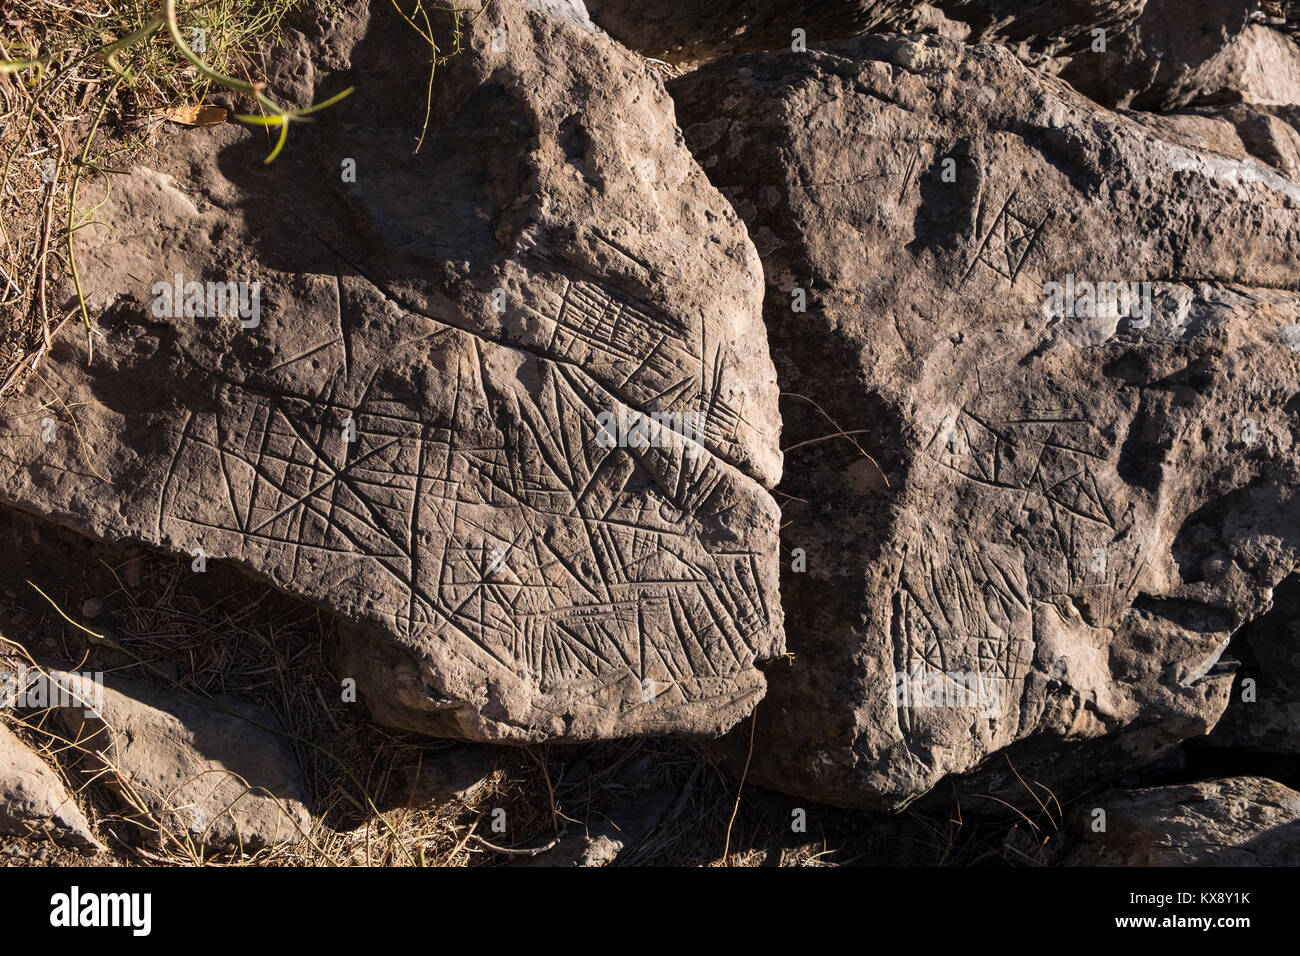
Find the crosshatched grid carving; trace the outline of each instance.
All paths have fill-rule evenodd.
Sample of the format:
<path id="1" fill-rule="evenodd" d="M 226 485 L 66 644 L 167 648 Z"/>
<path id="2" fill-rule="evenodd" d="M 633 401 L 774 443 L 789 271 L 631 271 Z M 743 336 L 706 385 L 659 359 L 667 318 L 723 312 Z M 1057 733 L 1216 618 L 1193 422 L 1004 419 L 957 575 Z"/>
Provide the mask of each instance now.
<path id="1" fill-rule="evenodd" d="M 711 455 L 686 456 L 680 439 L 660 449 L 602 449 L 596 439 L 596 411 L 611 404 L 582 374 L 552 363 L 535 363 L 544 386 L 532 395 L 516 377 L 491 369 L 481 353 L 494 347 L 460 334 L 439 347 L 458 348 L 456 398 L 448 412 L 426 418 L 412 413 L 410 396 L 367 396 L 350 409 L 302 396 L 227 384 L 218 387 L 211 412 L 192 415 L 184 424 L 159 502 L 158 533 L 179 541 L 222 539 L 224 547 L 291 551 L 295 586 L 337 597 L 344 591 L 367 613 L 383 617 L 408 642 L 451 639 L 488 675 L 504 670 L 544 691 L 576 680 L 607 684 L 612 677 L 654 681 L 667 705 L 752 665 L 756 637 L 772 624 L 757 553 L 701 538 L 702 525 L 736 506 L 737 487 Z M 324 553 L 352 556 L 344 580 L 319 580 L 317 568 Z M 200 523 L 196 497 L 227 502 L 225 521 Z M 342 422 L 355 422 L 356 442 L 342 441 Z"/>
<path id="2" fill-rule="evenodd" d="M 891 612 L 890 629 L 896 675 L 903 675 L 917 687 L 932 681 L 967 681 L 975 675 L 987 698 L 1000 703 L 993 716 L 1004 716 L 1012 703 L 1018 701 L 1033 657 L 1034 641 L 1030 591 L 1022 565 L 1007 553 L 975 543 L 946 540 L 938 530 L 928 527 L 911 540 L 901 556 Z M 911 730 L 912 716 L 906 706 L 897 710 L 901 731 Z"/>
<path id="3" fill-rule="evenodd" d="M 745 411 L 725 396 L 722 384 L 726 359 L 721 342 L 715 346 L 712 354 L 691 351 L 689 331 L 676 319 L 630 301 L 596 282 L 565 279 L 555 314 L 543 319 L 552 329 L 547 351 L 561 360 L 617 372 L 612 379 L 619 382 L 620 390 L 651 398 L 657 407 L 695 411 L 703 425 L 702 433 L 707 442 L 726 453 L 738 444 Z"/>
<path id="4" fill-rule="evenodd" d="M 922 685 L 930 675 L 979 675 L 1004 704 L 997 715 L 1010 715 L 1009 705 L 1020 698 L 1036 645 L 1033 603 L 1063 597 L 1091 605 L 1097 620 L 1111 620 L 1127 606 L 1142 565 L 1140 535 L 1133 534 L 1132 516 L 1112 500 L 1108 445 L 1095 424 L 1060 412 L 1041 411 L 994 419 L 962 405 L 944 420 L 927 445 L 928 455 L 943 473 L 987 490 L 979 499 L 990 512 L 1001 514 L 1006 530 L 1017 529 L 1014 546 L 950 539 L 928 526 L 913 536 L 902 553 L 891 612 L 890 632 L 897 672 Z M 1056 558 L 1040 564 L 1060 570 L 1049 578 L 1027 574 L 1023 548 Z M 1025 525 L 1026 509 L 1033 506 L 1049 516 L 1046 526 L 1031 534 Z M 909 731 L 916 716 L 902 707 L 898 712 L 900 730 Z M 1095 545 L 1109 556 L 1105 568 L 1095 568 Z"/>

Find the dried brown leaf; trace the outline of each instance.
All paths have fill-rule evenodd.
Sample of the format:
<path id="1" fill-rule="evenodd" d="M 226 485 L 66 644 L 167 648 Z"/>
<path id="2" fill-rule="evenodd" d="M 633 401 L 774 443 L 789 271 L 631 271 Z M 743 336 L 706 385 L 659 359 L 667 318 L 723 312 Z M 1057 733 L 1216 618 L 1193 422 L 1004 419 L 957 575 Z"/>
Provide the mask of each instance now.
<path id="1" fill-rule="evenodd" d="M 169 109 L 155 110 L 155 114 L 165 120 L 185 126 L 202 126 L 219 125 L 225 123 L 227 112 L 223 107 L 210 106 L 182 106 Z"/>

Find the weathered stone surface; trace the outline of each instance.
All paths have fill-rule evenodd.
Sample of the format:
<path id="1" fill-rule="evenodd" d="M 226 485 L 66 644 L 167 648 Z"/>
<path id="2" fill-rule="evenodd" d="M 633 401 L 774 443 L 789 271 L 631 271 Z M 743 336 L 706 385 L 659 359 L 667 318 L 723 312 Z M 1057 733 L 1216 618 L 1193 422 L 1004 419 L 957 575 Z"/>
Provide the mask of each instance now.
<path id="1" fill-rule="evenodd" d="M 1031 802 L 1021 775 L 1066 794 L 1105 775 L 1141 765 L 1214 724 L 1225 706 L 1231 677 L 1217 662 L 1234 629 L 1269 608 L 1271 589 L 1295 568 L 1300 537 L 1297 449 L 1300 309 L 1293 252 L 1300 233 L 1300 187 L 1264 166 L 1177 146 L 1024 67 L 1006 49 L 869 37 L 808 54 L 772 54 L 716 64 L 670 83 L 689 145 L 746 221 L 766 267 L 765 315 L 784 400 L 783 597 L 792 662 L 768 670 L 769 694 L 760 708 L 750 779 L 832 803 L 897 809 L 948 777 L 968 791 Z M 1049 315 L 1047 291 L 1077 281 L 1150 283 L 1149 322 L 1110 314 Z M 910 696 L 895 707 L 899 673 Z M 807 571 L 790 570 L 804 548 Z"/>
<path id="2" fill-rule="evenodd" d="M 4 725 L 0 722 L 0 832 L 14 835 L 47 834 L 58 842 L 89 849 L 104 848 L 94 836 L 84 815 L 68 793 L 57 775 Z"/>
<path id="3" fill-rule="evenodd" d="M 1132 112 L 1130 118 L 1154 130 L 1161 138 L 1196 150 L 1216 152 L 1237 159 L 1253 158 L 1272 167 L 1294 181 L 1300 182 L 1300 107 L 1258 106 L 1247 104 L 1199 107 L 1172 114 Z"/>
<path id="4" fill-rule="evenodd" d="M 70 741 L 86 752 L 93 769 L 107 771 L 112 785 L 123 800 L 123 813 L 156 839 L 160 827 L 177 839 L 208 848 L 254 850 L 270 845 L 298 842 L 310 826 L 309 795 L 292 747 L 280 733 L 279 721 L 264 710 L 224 695 L 209 703 L 187 698 L 133 680 L 107 678 L 100 703 L 91 684 L 80 675 L 59 674 L 59 679 L 73 690 L 73 699 L 88 705 L 53 708 L 52 713 Z"/>
<path id="5" fill-rule="evenodd" d="M 1300 794 L 1273 780 L 1257 777 L 1235 777 L 1187 784 L 1128 791 L 1113 791 L 1085 800 L 1071 828 L 1083 843 L 1067 855 L 1063 864 L 1077 866 L 1300 866 Z M 1106 832 L 1093 832 L 1093 808 L 1105 810 Z"/>
<path id="6" fill-rule="evenodd" d="M 1300 49 L 1290 36 L 1251 16 L 1260 5 L 1246 0 L 1148 0 L 1139 18 L 1129 29 L 1108 38 L 1105 52 L 1086 51 L 1058 66 L 1062 77 L 1091 98 L 1112 107 L 1165 111 L 1190 105 L 1239 102 L 1258 104 L 1300 104 Z"/>
<path id="7" fill-rule="evenodd" d="M 263 134 L 234 126 L 178 135 L 164 166 L 114 178 L 97 226 L 79 232 L 81 270 L 92 300 L 109 304 L 89 341 L 69 324 L 25 398 L 10 408 L 0 435 L 0 499 L 92 535 L 230 562 L 350 621 L 338 667 L 377 719 L 440 735 L 511 741 L 725 730 L 753 708 L 765 685 L 755 662 L 783 651 L 776 567 L 778 509 L 766 490 L 780 475 L 775 378 L 762 329 L 760 264 L 742 225 L 684 148 L 662 83 L 648 65 L 584 24 L 571 5 L 498 0 L 468 29 L 466 50 L 438 68 L 427 132 L 417 153 L 428 89 L 428 45 L 384 2 L 351 5 L 325 38 L 294 36 L 272 66 L 271 88 L 302 105 L 354 83 L 358 92 L 292 131 L 286 152 L 265 168 Z M 260 282 L 260 321 L 158 315 L 155 282 L 246 280 Z M 57 419 L 53 443 L 41 441 L 45 417 Z"/>
<path id="8" fill-rule="evenodd" d="M 696 63 L 729 54 L 791 48 L 794 29 L 802 29 L 810 48 L 869 32 L 934 33 L 976 43 L 1005 43 L 1015 45 L 1031 56 L 1055 55 L 1087 48 L 1093 29 L 1122 30 L 1136 19 L 1146 0 L 994 0 L 798 0 L 735 0 L 723 3 L 701 3 L 688 0 L 662 0 L 651 5 L 634 0 L 586 0 L 592 19 L 619 41 L 641 53 L 674 63 Z"/>
<path id="9" fill-rule="evenodd" d="M 929 5 L 939 9 L 951 20 L 968 25 L 969 31 L 961 38 L 970 43 L 994 43 L 1012 46 L 1024 58 L 1034 60 L 1086 50 L 1094 43 L 1096 30 L 1104 30 L 1109 36 L 1125 31 L 1136 21 L 1149 0 L 1056 0 L 1047 4 L 1036 0 L 935 0 Z"/>
<path id="10" fill-rule="evenodd" d="M 1300 106 L 1263 108 L 1240 104 L 1220 109 L 1220 113 L 1233 123 L 1242 142 L 1251 155 L 1272 166 L 1293 180 L 1300 182 Z"/>

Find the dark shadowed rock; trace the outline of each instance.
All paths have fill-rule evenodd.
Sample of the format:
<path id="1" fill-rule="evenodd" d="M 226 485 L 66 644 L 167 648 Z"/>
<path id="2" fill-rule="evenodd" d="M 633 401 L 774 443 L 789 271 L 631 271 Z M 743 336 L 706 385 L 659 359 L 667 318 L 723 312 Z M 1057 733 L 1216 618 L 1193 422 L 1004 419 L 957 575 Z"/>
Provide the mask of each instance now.
<path id="1" fill-rule="evenodd" d="M 309 795 L 294 752 L 272 714 L 224 695 L 210 702 L 187 698 L 136 681 L 109 678 L 99 701 L 93 684 L 79 675 L 58 674 L 73 691 L 73 699 L 87 705 L 56 708 L 51 712 L 69 740 L 86 753 L 92 772 L 105 774 L 124 805 L 121 812 L 157 840 L 160 827 L 181 842 L 218 849 L 252 851 L 275 844 L 299 842 L 310 826 Z"/>
<path id="2" fill-rule="evenodd" d="M 584 826 L 570 821 L 569 829 L 553 848 L 535 856 L 521 858 L 513 865 L 527 867 L 600 867 L 618 864 L 620 858 L 636 849 L 651 833 L 672 809 L 677 793 L 674 789 L 661 787 L 635 790 L 616 798 L 598 815 L 593 814 Z"/>
<path id="3" fill-rule="evenodd" d="M 1242 661 L 1227 711 L 1203 744 L 1212 747 L 1246 753 L 1286 754 L 1300 756 L 1300 575 L 1292 575 L 1275 590 L 1273 608 L 1265 615 L 1244 628 L 1235 638 L 1229 652 Z"/>
<path id="4" fill-rule="evenodd" d="M 467 801 L 485 787 L 496 767 L 496 755 L 492 748 L 471 745 L 444 752 L 426 752 L 418 762 L 402 768 L 403 787 L 402 804 L 409 807 L 427 807 L 452 801 Z"/>
<path id="5" fill-rule="evenodd" d="M 1023 47 L 1030 56 L 1053 55 L 1087 48 L 1095 28 L 1116 32 L 1134 22 L 1145 0 L 964 0 L 757 0 L 728 0 L 708 3 L 668 0 L 648 4 L 635 0 L 586 0 L 592 19 L 619 41 L 640 53 L 675 63 L 696 63 L 735 53 L 790 49 L 797 28 L 809 47 L 819 47 L 828 42 L 857 36 L 867 32 L 936 33 L 976 43 L 1004 43 Z"/>
<path id="6" fill-rule="evenodd" d="M 761 320 L 760 266 L 742 225 L 684 148 L 669 99 L 653 69 L 584 22 L 579 5 L 498 0 L 467 30 L 465 51 L 439 67 L 425 139 L 428 46 L 385 1 L 351 6 L 325 38 L 294 35 L 272 65 L 271 88 L 302 105 L 356 83 L 357 93 L 292 131 L 286 152 L 266 167 L 263 132 L 235 126 L 178 135 L 162 166 L 115 178 L 97 220 L 114 226 L 80 231 L 82 274 L 96 304 L 110 303 L 89 339 L 68 327 L 41 373 L 77 421 L 55 410 L 54 442 L 41 440 L 49 394 L 37 383 L 0 425 L 0 499 L 91 535 L 229 562 L 347 621 L 336 669 L 378 720 L 439 735 L 512 741 L 725 730 L 753 708 L 765 685 L 755 662 L 783 651 L 775 562 L 778 511 L 766 489 L 780 478 L 775 380 Z M 185 283 L 247 281 L 248 328 L 231 316 L 173 314 L 161 300 L 178 274 Z M 259 283 L 260 310 L 252 326 L 252 283 Z"/>
<path id="7" fill-rule="evenodd" d="M 721 62 L 671 83 L 688 144 L 746 221 L 766 268 L 768 329 L 784 398 L 783 598 L 792 660 L 769 669 L 769 695 L 760 708 L 750 779 L 828 802 L 897 809 L 949 777 L 960 790 L 1031 803 L 1027 780 L 1066 793 L 1155 759 L 1186 737 L 1204 734 L 1223 712 L 1232 676 L 1218 661 L 1233 631 L 1268 608 L 1272 589 L 1295 568 L 1300 538 L 1296 418 L 1300 373 L 1294 243 L 1300 235 L 1300 187 L 1267 167 L 1174 144 L 1023 66 L 1006 49 L 869 37 L 807 54 L 774 54 Z M 1123 283 L 1137 295 L 1103 309 L 1088 301 L 1085 284 Z"/>
<path id="8" fill-rule="evenodd" d="M 0 833 L 19 835 L 39 835 L 46 834 L 58 842 L 87 849 L 104 849 L 92 833 L 85 817 L 54 772 L 4 725 L 0 723 Z"/>
<path id="9" fill-rule="evenodd" d="M 1113 791 L 1083 800 L 1070 828 L 1082 844 L 1066 855 L 1065 866 L 1300 866 L 1300 794 L 1273 780 L 1259 777 L 1235 777 L 1187 784 L 1128 791 Z M 1093 827 L 1104 819 L 1104 833 Z"/>
<path id="10" fill-rule="evenodd" d="M 1148 0 L 1140 17 L 1129 29 L 1108 38 L 1105 52 L 1085 51 L 1061 66 L 1060 75 L 1079 90 L 1106 106 L 1163 111 L 1191 105 L 1240 102 L 1256 104 L 1300 104 L 1300 49 L 1289 36 L 1251 15 L 1261 6 L 1251 0 Z"/>

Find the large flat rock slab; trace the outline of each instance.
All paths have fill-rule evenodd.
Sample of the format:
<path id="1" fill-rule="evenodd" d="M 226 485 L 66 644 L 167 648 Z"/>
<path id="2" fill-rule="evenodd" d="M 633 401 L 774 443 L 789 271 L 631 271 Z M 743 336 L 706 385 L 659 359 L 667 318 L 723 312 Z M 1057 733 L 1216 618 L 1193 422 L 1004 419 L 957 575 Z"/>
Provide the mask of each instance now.
<path id="1" fill-rule="evenodd" d="M 1295 241 L 1300 232 L 1300 187 L 1268 167 L 1171 142 L 1026 67 L 1001 48 L 868 37 L 804 54 L 772 54 L 725 60 L 670 83 L 689 144 L 746 221 L 766 267 L 766 316 L 784 398 L 783 596 L 792 664 L 769 671 L 770 693 L 760 708 L 749 779 L 828 802 L 892 809 L 949 787 L 1035 805 L 1029 780 L 1065 795 L 1108 773 L 1125 773 L 1213 726 L 1225 707 L 1232 675 L 1220 658 L 1235 629 L 1269 609 L 1274 588 L 1296 569 L 1300 532 L 1297 396 L 1300 392 Z M 1096 286 L 1110 281 L 1137 291 L 1130 308 L 1096 308 Z"/>
<path id="2" fill-rule="evenodd" d="M 431 733 L 495 741 L 723 731 L 750 711 L 765 687 L 756 663 L 783 650 L 775 561 L 778 511 L 766 489 L 780 478 L 775 378 L 761 321 L 761 268 L 742 224 L 685 150 L 664 87 L 650 68 L 560 5 L 497 1 L 468 29 L 465 51 L 439 67 L 425 136 L 428 48 L 386 3 L 356 4 L 325 38 L 294 35 L 272 65 L 271 86 L 304 104 L 355 83 L 357 93 L 292 131 L 285 154 L 264 168 L 265 143 L 243 126 L 178 137 L 165 162 L 113 179 L 94 226 L 79 234 L 83 276 L 100 313 L 91 337 L 70 326 L 0 428 L 0 500 L 93 535 L 228 562 L 339 615 L 348 625 L 338 668 L 376 718 Z M 248 282 L 244 319 L 158 305 L 179 275 L 184 300 L 188 283 Z"/>

